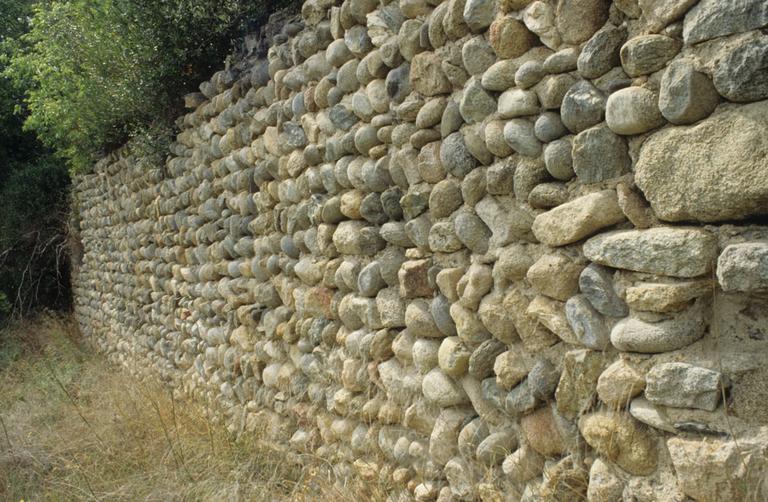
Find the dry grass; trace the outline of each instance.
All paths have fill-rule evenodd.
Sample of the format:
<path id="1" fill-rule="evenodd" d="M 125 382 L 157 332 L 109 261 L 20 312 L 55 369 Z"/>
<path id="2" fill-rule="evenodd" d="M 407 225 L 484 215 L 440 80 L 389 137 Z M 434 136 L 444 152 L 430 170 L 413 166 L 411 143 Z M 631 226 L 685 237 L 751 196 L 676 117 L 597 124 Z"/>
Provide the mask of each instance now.
<path id="1" fill-rule="evenodd" d="M 290 456 L 260 440 L 258 434 L 232 439 L 221 426 L 213 424 L 200 406 L 173 400 L 167 389 L 148 381 L 140 381 L 106 363 L 81 345 L 76 329 L 70 320 L 46 316 L 36 321 L 15 325 L 0 335 L 0 500 L 17 501 L 51 500 L 152 501 L 232 500 L 297 501 L 333 500 L 337 502 L 379 499 L 371 495 L 360 496 L 359 490 L 335 488 L 319 461 L 310 459 L 301 466 Z"/>

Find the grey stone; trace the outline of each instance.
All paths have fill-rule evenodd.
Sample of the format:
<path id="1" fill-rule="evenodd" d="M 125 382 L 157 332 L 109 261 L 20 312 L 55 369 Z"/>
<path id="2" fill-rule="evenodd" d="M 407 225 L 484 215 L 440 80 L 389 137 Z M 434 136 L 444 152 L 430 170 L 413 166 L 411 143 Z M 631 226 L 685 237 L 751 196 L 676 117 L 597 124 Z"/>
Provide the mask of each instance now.
<path id="1" fill-rule="evenodd" d="M 557 75 L 547 75 L 538 83 L 533 87 L 543 108 L 552 110 L 561 108 L 564 97 L 569 90 L 578 80 L 569 74 L 559 74 Z"/>
<path id="2" fill-rule="evenodd" d="M 532 240 L 531 226 L 533 222 L 533 216 L 517 206 L 511 197 L 496 197 L 488 195 L 477 203 L 475 207 L 477 214 L 493 233 L 489 243 L 489 248 L 506 245 L 517 239 Z"/>
<path id="3" fill-rule="evenodd" d="M 527 200 L 530 192 L 538 185 L 550 179 L 543 162 L 540 158 L 530 157 L 522 157 L 517 163 L 513 177 L 513 191 L 517 200 L 523 201 Z M 489 185 L 488 192 L 493 193 L 493 191 Z"/>
<path id="4" fill-rule="evenodd" d="M 583 46 L 578 58 L 577 63 L 578 72 L 582 77 L 592 79 L 600 77 L 616 66 L 620 65 L 620 49 L 626 38 L 627 34 L 626 28 L 607 25 L 601 29 Z"/>
<path id="5" fill-rule="evenodd" d="M 481 36 L 477 36 L 472 38 L 462 45 L 461 50 L 463 65 L 469 75 L 478 77 L 478 84 L 482 74 L 491 66 L 496 62 L 496 55 L 489 43 Z"/>
<path id="6" fill-rule="evenodd" d="M 645 353 L 660 353 L 680 349 L 693 343 L 704 336 L 706 325 L 703 312 L 703 304 L 699 301 L 687 310 L 671 318 L 653 322 L 646 321 L 639 318 L 629 317 L 622 320 L 613 327 L 610 338 L 612 343 L 618 350 Z"/>
<path id="7" fill-rule="evenodd" d="M 380 225 L 386 222 L 388 218 L 384 211 L 381 201 L 380 195 L 376 192 L 371 192 L 365 196 L 361 202 L 359 210 L 362 218 L 371 223 L 376 225 Z"/>
<path id="8" fill-rule="evenodd" d="M 308 140 L 303 128 L 301 125 L 293 122 L 285 122 L 283 125 L 283 133 L 281 136 L 286 145 L 293 149 L 305 147 L 308 141 Z"/>
<path id="9" fill-rule="evenodd" d="M 534 157 L 538 156 L 541 152 L 541 144 L 534 134 L 534 126 L 529 120 L 519 118 L 510 120 L 504 127 L 504 135 L 505 139 L 511 148 L 518 153 L 525 156 Z"/>
<path id="10" fill-rule="evenodd" d="M 422 214 L 416 218 L 412 219 L 405 224 L 405 232 L 408 239 L 417 247 L 427 250 L 429 249 L 429 233 L 432 225 L 430 219 L 427 214 Z"/>
<path id="11" fill-rule="evenodd" d="M 369 36 L 368 35 L 367 30 L 365 26 L 356 25 L 345 31 L 344 40 L 349 50 L 355 55 L 362 58 L 364 56 L 373 49 L 373 45 Z"/>
<path id="12" fill-rule="evenodd" d="M 470 207 L 476 206 L 474 205 L 485 196 L 487 186 L 485 172 L 485 168 L 481 167 L 472 171 L 463 178 L 462 183 L 462 196 L 465 203 Z"/>
<path id="13" fill-rule="evenodd" d="M 653 403 L 678 408 L 693 408 L 714 411 L 718 404 L 723 391 L 721 373 L 716 371 L 679 362 L 656 364 L 646 375 L 646 382 L 645 397 Z"/>
<path id="14" fill-rule="evenodd" d="M 481 343 L 472 353 L 469 360 L 468 373 L 472 376 L 479 379 L 485 379 L 493 374 L 493 368 L 496 357 L 506 350 L 506 345 L 498 340 L 492 338 Z"/>
<path id="15" fill-rule="evenodd" d="M 560 379 L 560 373 L 554 365 L 547 359 L 539 359 L 532 367 L 527 377 L 526 381 L 532 395 L 536 398 L 543 401 L 548 401 L 552 399 Z"/>
<path id="16" fill-rule="evenodd" d="M 683 26 L 683 35 L 685 43 L 689 45 L 714 38 L 752 30 L 768 25 L 768 5 L 762 0 L 734 0 L 724 3 L 719 0 L 702 0 L 686 14 Z"/>
<path id="17" fill-rule="evenodd" d="M 576 134 L 601 122 L 605 114 L 606 98 L 602 91 L 601 91 L 588 81 L 580 81 L 573 85 L 564 96 L 560 112 L 562 121 L 567 128 Z"/>
<path id="18" fill-rule="evenodd" d="M 658 127 L 664 123 L 664 119 L 659 111 L 657 95 L 647 89 L 633 86 L 616 91 L 609 96 L 606 106 L 606 122 L 609 128 L 617 134 L 628 135 L 641 134 Z"/>
<path id="19" fill-rule="evenodd" d="M 652 73 L 664 68 L 665 64 L 679 52 L 682 44 L 678 40 L 662 35 L 653 34 L 639 36 L 631 39 L 624 44 L 620 53 L 622 67 L 630 78 Z"/>
<path id="20" fill-rule="evenodd" d="M 532 230 L 538 240 L 552 247 L 565 245 L 576 242 L 597 232 L 602 229 L 623 221 L 625 218 L 618 205 L 617 196 L 615 190 L 605 190 L 582 196 L 539 215 L 534 220 Z"/>
<path id="21" fill-rule="evenodd" d="M 668 221 L 687 221 L 694 220 L 710 222 L 740 219 L 768 213 L 768 171 L 764 167 L 768 152 L 768 100 L 741 106 L 722 106 L 708 118 L 692 126 L 667 128 L 652 135 L 642 146 L 635 168 L 635 182 L 642 191 L 658 217 Z"/>
<path id="22" fill-rule="evenodd" d="M 545 71 L 550 74 L 555 74 L 569 72 L 577 69 L 577 63 L 580 50 L 575 47 L 570 47 L 561 50 L 549 56 L 543 63 Z"/>
<path id="23" fill-rule="evenodd" d="M 511 390 L 507 395 L 505 399 L 505 409 L 510 416 L 515 417 L 522 415 L 531 411 L 539 404 L 537 398 L 534 396 L 526 379 Z"/>
<path id="24" fill-rule="evenodd" d="M 505 195 L 511 193 L 514 185 L 517 165 L 511 158 L 508 158 L 493 164 L 486 169 L 487 187 L 487 193 L 494 195 Z"/>
<path id="25" fill-rule="evenodd" d="M 533 207 L 543 209 L 549 209 L 558 206 L 567 202 L 569 197 L 569 193 L 567 187 L 564 183 L 555 182 L 543 183 L 536 186 L 531 190 L 528 196 L 528 202 Z"/>
<path id="26" fill-rule="evenodd" d="M 442 137 L 444 138 L 454 132 L 458 131 L 464 121 L 460 111 L 460 107 L 458 103 L 451 100 L 447 104 L 443 113 L 440 124 L 440 132 Z"/>
<path id="27" fill-rule="evenodd" d="M 610 343 L 610 333 L 602 317 L 592 306 L 584 295 L 577 295 L 568 299 L 565 305 L 566 317 L 579 342 L 587 348 L 598 350 L 605 350 Z"/>
<path id="28" fill-rule="evenodd" d="M 478 165 L 478 161 L 470 153 L 460 132 L 454 132 L 449 135 L 443 140 L 440 150 L 440 159 L 443 165 L 449 173 L 459 178 L 463 178 Z"/>
<path id="29" fill-rule="evenodd" d="M 520 65 L 514 60 L 503 59 L 495 63 L 484 72 L 481 81 L 483 87 L 490 91 L 505 91 L 515 85 L 514 76 Z"/>
<path id="30" fill-rule="evenodd" d="M 576 176 L 573 169 L 572 150 L 572 136 L 567 136 L 547 144 L 544 149 L 544 159 L 546 168 L 549 174 L 556 179 L 563 181 L 567 181 Z"/>
<path id="31" fill-rule="evenodd" d="M 447 104 L 446 98 L 435 98 L 427 101 L 420 109 L 416 117 L 415 124 L 417 128 L 424 129 L 432 127 L 440 123 L 442 117 Z"/>
<path id="32" fill-rule="evenodd" d="M 496 13 L 496 4 L 494 0 L 467 0 L 464 5 L 463 16 L 465 22 L 472 32 L 478 32 L 482 31 L 489 26 L 492 22 Z"/>
<path id="33" fill-rule="evenodd" d="M 493 432 L 479 444 L 476 451 L 476 456 L 477 460 L 486 466 L 490 467 L 499 465 L 509 453 L 517 448 L 517 438 L 513 431 L 507 431 Z"/>
<path id="34" fill-rule="evenodd" d="M 385 86 L 388 95 L 395 104 L 402 103 L 406 96 L 411 92 L 410 81 L 410 66 L 407 62 L 388 72 L 385 82 Z"/>
<path id="35" fill-rule="evenodd" d="M 512 118 L 537 114 L 539 111 L 538 97 L 534 91 L 513 88 L 501 94 L 498 103 L 498 110 L 500 118 Z"/>
<path id="36" fill-rule="evenodd" d="M 564 43 L 577 45 L 589 39 L 607 20 L 610 2 L 603 0 L 563 0 L 557 2 L 556 15 L 556 25 Z"/>
<path id="37" fill-rule="evenodd" d="M 524 89 L 530 88 L 536 84 L 546 75 L 542 63 L 535 60 L 524 62 L 521 66 L 520 66 L 515 74 L 515 83 L 519 88 Z"/>
<path id="38" fill-rule="evenodd" d="M 429 234 L 429 249 L 434 252 L 445 253 L 452 253 L 461 250 L 463 245 L 456 235 L 453 223 L 449 221 L 441 221 L 433 224 L 430 229 Z"/>
<path id="39" fill-rule="evenodd" d="M 718 93 L 708 76 L 696 70 L 692 63 L 685 60 L 675 60 L 669 64 L 662 78 L 660 86 L 659 108 L 663 116 L 669 121 L 678 125 L 694 123 L 710 115 L 715 109 L 720 101 Z"/>
<path id="40" fill-rule="evenodd" d="M 763 292 L 768 291 L 768 242 L 748 242 L 739 244 L 728 245 L 719 256 L 717 264 L 717 272 L 718 282 L 724 291 L 755 292 Z"/>
<path id="41" fill-rule="evenodd" d="M 440 331 L 447 336 L 456 336 L 457 333 L 455 323 L 451 317 L 450 312 L 450 308 L 451 302 L 444 295 L 438 295 L 431 301 L 430 311 L 435 323 Z"/>
<path id="42" fill-rule="evenodd" d="M 488 251 L 488 242 L 492 234 L 490 230 L 480 218 L 472 212 L 468 211 L 461 211 L 456 217 L 454 222 L 456 235 L 462 243 L 474 253 L 483 254 Z"/>
<path id="43" fill-rule="evenodd" d="M 498 157 L 507 157 L 511 155 L 513 151 L 504 138 L 503 130 L 504 128 L 504 122 L 499 120 L 492 120 L 486 124 L 484 132 L 486 148 L 487 148 L 489 152 Z"/>
<path id="44" fill-rule="evenodd" d="M 358 117 L 344 105 L 339 104 L 330 108 L 329 113 L 329 117 L 332 123 L 337 127 L 343 130 L 348 130 L 359 121 Z"/>
<path id="45" fill-rule="evenodd" d="M 542 114 L 539 117 L 536 121 L 534 127 L 534 132 L 537 138 L 543 142 L 551 142 L 562 137 L 568 133 L 568 131 L 561 119 L 559 113 L 550 111 Z"/>
<path id="46" fill-rule="evenodd" d="M 358 278 L 358 289 L 361 295 L 368 297 L 374 297 L 383 288 L 387 286 L 381 275 L 380 267 L 378 262 L 374 261 L 369 264 L 362 269 Z"/>
<path id="47" fill-rule="evenodd" d="M 429 208 L 433 217 L 438 218 L 442 218 L 448 216 L 462 205 L 461 187 L 458 181 L 454 179 L 445 179 L 434 186 L 429 196 Z"/>
<path id="48" fill-rule="evenodd" d="M 473 77 L 468 81 L 463 90 L 460 105 L 460 110 L 462 118 L 468 123 L 473 123 L 480 122 L 496 111 L 497 105 L 495 98 L 481 86 L 479 79 Z"/>
<path id="49" fill-rule="evenodd" d="M 584 256 L 592 261 L 608 266 L 641 272 L 685 278 L 701 276 L 710 271 L 716 258 L 716 243 L 713 235 L 703 229 L 658 227 L 644 230 L 623 230 L 602 234 L 589 239 L 583 246 Z"/>
<path id="50" fill-rule="evenodd" d="M 382 207 L 388 219 L 393 220 L 399 220 L 403 218 L 403 212 L 402 207 L 400 204 L 400 199 L 402 198 L 403 194 L 399 187 L 391 187 L 383 192 L 380 199 L 381 201 Z"/>
<path id="51" fill-rule="evenodd" d="M 715 87 L 722 96 L 731 101 L 740 102 L 749 102 L 761 100 L 768 98 L 768 39 L 764 36 L 739 44 L 719 62 L 715 70 L 713 77 Z M 765 24 L 768 24 L 768 4 L 763 4 L 762 8 L 766 18 Z"/>
<path id="52" fill-rule="evenodd" d="M 592 263 L 581 272 L 579 279 L 579 286 L 580 290 L 594 308 L 599 312 L 604 315 L 612 317 L 625 317 L 628 313 L 628 307 L 624 301 L 619 297 L 614 288 L 611 272 L 606 268 L 598 264 Z"/>
<path id="53" fill-rule="evenodd" d="M 583 131 L 574 137 L 572 153 L 573 169 L 579 180 L 585 183 L 594 183 L 618 177 L 628 172 L 631 165 L 631 160 L 628 153 L 628 148 L 625 139 L 611 131 L 607 125 L 600 125 Z"/>

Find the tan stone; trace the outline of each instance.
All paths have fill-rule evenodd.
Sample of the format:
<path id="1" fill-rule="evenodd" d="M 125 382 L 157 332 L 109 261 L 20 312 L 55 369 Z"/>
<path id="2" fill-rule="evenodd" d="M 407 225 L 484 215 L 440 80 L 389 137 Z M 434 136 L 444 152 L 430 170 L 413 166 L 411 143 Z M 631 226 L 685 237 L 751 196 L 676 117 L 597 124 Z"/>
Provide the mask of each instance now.
<path id="1" fill-rule="evenodd" d="M 692 301 L 701 296 L 707 295 L 713 291 L 714 285 L 711 280 L 699 280 L 674 283 L 640 283 L 626 289 L 626 302 L 633 309 L 642 311 L 667 312 L 682 311 L 689 307 Z"/>
<path id="2" fill-rule="evenodd" d="M 553 457 L 561 455 L 566 449 L 565 443 L 557 426 L 552 410 L 548 407 L 544 407 L 533 413 L 522 417 L 520 421 L 521 429 L 526 440 L 533 450 L 547 457 Z"/>
<path id="3" fill-rule="evenodd" d="M 618 410 L 624 408 L 631 399 L 641 393 L 645 387 L 645 379 L 641 371 L 623 359 L 619 359 L 606 368 L 598 379 L 596 390 L 601 401 L 613 408 Z"/>
<path id="4" fill-rule="evenodd" d="M 537 42 L 537 37 L 532 33 L 528 29 L 522 22 L 510 16 L 499 16 L 491 25 L 489 29 L 489 37 L 491 45 L 499 58 L 506 59 L 515 58 L 522 55 L 530 49 Z"/>
<path id="5" fill-rule="evenodd" d="M 597 382 L 604 365 L 604 354 L 596 351 L 581 349 L 567 352 L 563 359 L 563 368 L 560 380 L 555 395 L 558 411 L 567 417 L 574 418 L 582 413 L 591 406 L 595 399 Z"/>
<path id="6" fill-rule="evenodd" d="M 621 468 L 631 474 L 638 475 L 650 475 L 657 467 L 657 450 L 654 438 L 645 427 L 625 413 L 615 412 L 598 412 L 583 416 L 579 421 L 579 428 L 585 440 L 593 448 L 602 456 L 615 463 Z"/>

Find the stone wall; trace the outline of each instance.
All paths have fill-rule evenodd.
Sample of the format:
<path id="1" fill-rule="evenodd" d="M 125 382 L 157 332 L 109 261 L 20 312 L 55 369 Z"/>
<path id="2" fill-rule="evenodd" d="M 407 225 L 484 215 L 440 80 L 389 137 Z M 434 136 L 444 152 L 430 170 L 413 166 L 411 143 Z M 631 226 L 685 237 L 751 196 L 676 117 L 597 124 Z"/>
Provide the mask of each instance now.
<path id="1" fill-rule="evenodd" d="M 768 4 L 763 0 L 394 0 L 307 0 L 299 16 L 274 36 L 266 59 L 251 59 L 215 75 L 193 96 L 167 161 L 153 164 L 125 146 L 76 182 L 75 207 L 85 253 L 75 276 L 76 312 L 83 332 L 116 362 L 151 369 L 183 393 L 206 399 L 235 433 L 265 424 L 273 440 L 330 460 L 340 480 L 355 474 L 387 485 L 391 500 L 727 501 L 768 499 L 768 225 L 768 35 Z"/>

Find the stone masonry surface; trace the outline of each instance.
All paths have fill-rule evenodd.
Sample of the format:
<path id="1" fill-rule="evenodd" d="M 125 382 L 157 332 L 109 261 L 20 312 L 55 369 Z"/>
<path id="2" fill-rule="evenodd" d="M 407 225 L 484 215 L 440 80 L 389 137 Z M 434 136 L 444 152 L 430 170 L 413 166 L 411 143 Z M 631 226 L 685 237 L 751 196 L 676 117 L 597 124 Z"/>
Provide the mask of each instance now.
<path id="1" fill-rule="evenodd" d="M 164 163 L 142 158 L 131 144 L 110 155 L 75 181 L 73 219 L 85 251 L 74 272 L 77 317 L 84 334 L 115 362 L 168 382 L 179 393 L 205 400 L 234 434 L 264 426 L 272 442 L 327 459 L 339 480 L 356 475 L 388 486 L 389 501 L 768 501 L 768 18 L 766 0 L 307 0 L 298 14 L 271 31 L 263 50 L 216 74 L 186 99 L 188 109 Z"/>

